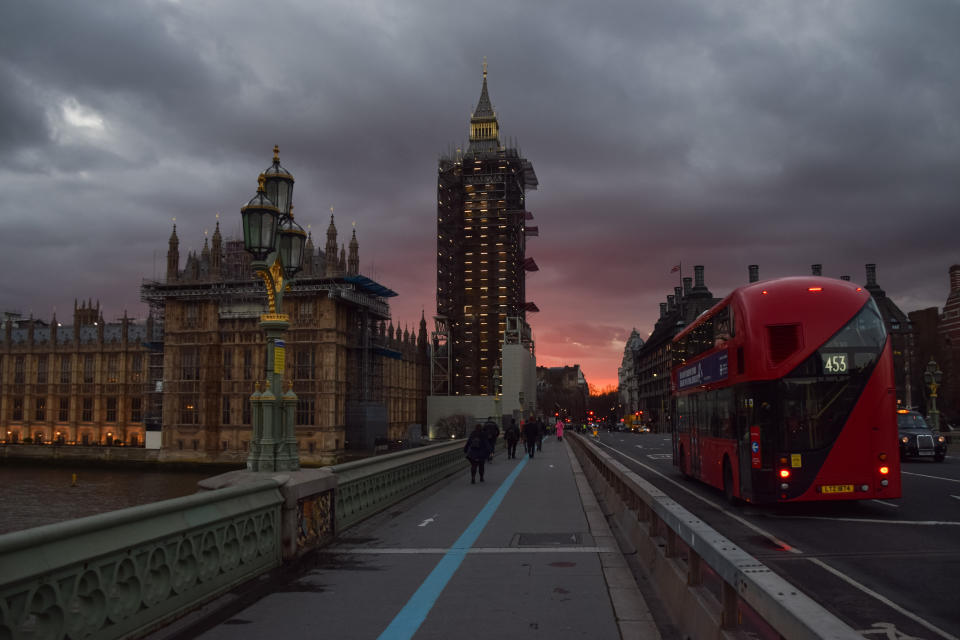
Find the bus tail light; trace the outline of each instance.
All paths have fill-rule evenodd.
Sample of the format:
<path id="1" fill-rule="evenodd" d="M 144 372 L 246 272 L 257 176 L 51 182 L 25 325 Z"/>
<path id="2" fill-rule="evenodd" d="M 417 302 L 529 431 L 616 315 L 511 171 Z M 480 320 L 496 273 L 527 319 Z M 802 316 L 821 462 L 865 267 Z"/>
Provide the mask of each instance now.
<path id="1" fill-rule="evenodd" d="M 791 473 L 789 469 L 783 468 L 781 468 L 779 474 L 782 479 L 786 479 L 790 477 Z"/>
<path id="2" fill-rule="evenodd" d="M 885 453 L 880 453 L 878 457 L 880 461 L 886 461 L 887 459 L 887 454 Z"/>
<path id="3" fill-rule="evenodd" d="M 808 290 L 810 292 L 820 292 L 823 290 L 822 287 L 809 287 Z"/>
<path id="4" fill-rule="evenodd" d="M 879 471 L 881 475 L 887 475 L 889 472 L 889 467 L 884 465 L 879 468 Z"/>

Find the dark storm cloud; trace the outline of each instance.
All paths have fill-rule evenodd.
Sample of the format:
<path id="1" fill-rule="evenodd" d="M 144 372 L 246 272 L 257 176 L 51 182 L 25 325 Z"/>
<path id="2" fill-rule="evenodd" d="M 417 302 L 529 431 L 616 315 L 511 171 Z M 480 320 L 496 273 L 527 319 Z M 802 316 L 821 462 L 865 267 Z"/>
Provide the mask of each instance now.
<path id="1" fill-rule="evenodd" d="M 4 187 L 0 241 L 6 276 L 0 287 L 0 305 L 45 316 L 76 298 L 101 298 L 110 315 L 142 315 L 138 284 L 162 272 L 172 219 L 176 217 L 182 257 L 201 248 L 220 211 L 223 233 L 237 236 L 239 206 L 255 192 L 256 174 L 269 164 L 274 143 L 297 180 L 294 199 L 298 219 L 322 247 L 332 205 L 343 244 L 356 222 L 362 269 L 402 295 L 391 301 L 398 324 L 412 325 L 435 308 L 435 161 L 465 143 L 469 116 L 479 96 L 481 58 L 489 60 L 489 90 L 504 133 L 534 163 L 542 187 L 527 198 L 541 232 L 527 247 L 542 269 L 528 276 L 528 295 L 543 311 L 531 317 L 543 363 L 582 362 L 591 382 L 612 379 L 631 327 L 647 335 L 666 296 L 679 281 L 670 266 L 705 264 L 708 286 L 718 296 L 746 281 L 747 264 L 760 264 L 763 277 L 807 273 L 811 263 L 823 263 L 825 274 L 862 279 L 864 262 L 878 263 L 880 283 L 905 311 L 944 303 L 949 265 L 960 260 L 956 243 L 960 197 L 960 84 L 960 9 L 954 2 L 876 0 L 788 3 L 743 1 L 493 2 L 483 13 L 449 2 L 219 2 L 39 2 L 19 3 L 0 21 L 0 179 Z"/>

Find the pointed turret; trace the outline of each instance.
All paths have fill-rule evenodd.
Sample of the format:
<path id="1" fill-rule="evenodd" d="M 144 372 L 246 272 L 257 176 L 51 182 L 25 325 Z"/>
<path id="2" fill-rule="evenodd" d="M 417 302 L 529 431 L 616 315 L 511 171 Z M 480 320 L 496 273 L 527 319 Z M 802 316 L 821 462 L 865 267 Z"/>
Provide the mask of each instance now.
<path id="1" fill-rule="evenodd" d="M 219 280 L 222 274 L 221 270 L 222 266 L 223 251 L 222 238 L 219 227 L 219 220 L 217 220 L 214 233 L 212 237 L 210 263 L 210 274 L 213 279 Z"/>
<path id="2" fill-rule="evenodd" d="M 483 69 L 483 79 L 481 93 L 477 106 L 471 117 L 468 153 L 496 152 L 500 147 L 499 136 L 499 124 L 488 93 L 487 82 L 487 64 L 484 58 Z"/>
<path id="3" fill-rule="evenodd" d="M 313 275 L 314 271 L 315 249 L 312 239 L 312 234 L 308 227 L 308 233 L 306 243 L 305 242 L 303 265 L 302 269 L 304 275 L 309 276 Z"/>
<path id="4" fill-rule="evenodd" d="M 428 338 L 427 331 L 427 326 L 424 311 L 422 311 L 421 318 L 419 325 L 419 329 L 417 337 L 417 346 L 422 349 L 426 347 Z"/>
<path id="5" fill-rule="evenodd" d="M 347 265 L 346 258 L 346 251 L 345 247 L 341 244 L 340 253 L 338 268 L 338 275 L 343 276 L 346 272 Z"/>
<path id="6" fill-rule="evenodd" d="M 174 223 L 172 232 L 169 241 L 167 260 L 167 265 L 166 282 L 173 282 L 178 279 L 179 261 L 179 240 L 176 231 L 176 224 Z"/>
<path id="7" fill-rule="evenodd" d="M 359 275 L 359 269 L 358 244 L 355 227 L 352 233 L 352 237 L 349 246 L 349 255 L 347 263 L 347 275 Z"/>
<path id="8" fill-rule="evenodd" d="M 327 241 L 325 247 L 325 277 L 334 277 L 337 273 L 338 266 L 337 261 L 338 256 L 337 249 L 337 232 L 334 220 L 334 215 L 331 214 L 330 224 L 327 231 Z"/>

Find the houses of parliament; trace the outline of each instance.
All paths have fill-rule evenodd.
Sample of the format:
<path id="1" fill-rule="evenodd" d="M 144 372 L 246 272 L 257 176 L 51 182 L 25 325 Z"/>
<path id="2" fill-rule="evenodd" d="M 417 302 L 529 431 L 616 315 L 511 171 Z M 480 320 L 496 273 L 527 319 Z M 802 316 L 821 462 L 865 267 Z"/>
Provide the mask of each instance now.
<path id="1" fill-rule="evenodd" d="M 0 440 L 38 444 L 140 446 L 158 440 L 161 460 L 236 463 L 245 462 L 251 436 L 250 395 L 266 371 L 264 337 L 258 323 L 268 298 L 261 282 L 254 275 L 242 240 L 223 240 L 218 221 L 214 232 L 199 253 L 189 253 L 182 268 L 176 225 L 169 238 L 165 279 L 142 282 L 141 297 L 151 310 L 145 322 L 106 322 L 98 302 L 75 303 L 72 324 L 6 314 L 0 336 L 0 420 L 4 431 Z M 424 424 L 429 380 L 426 323 L 422 317 L 416 332 L 392 323 L 387 299 L 397 294 L 359 273 L 359 246 L 355 230 L 347 246 L 338 245 L 338 232 L 332 214 L 324 248 L 317 251 L 310 236 L 305 247 L 304 267 L 285 294 L 285 311 L 290 315 L 285 377 L 297 396 L 295 429 L 303 464 L 330 464 L 353 452 L 407 437 L 411 425 Z"/>

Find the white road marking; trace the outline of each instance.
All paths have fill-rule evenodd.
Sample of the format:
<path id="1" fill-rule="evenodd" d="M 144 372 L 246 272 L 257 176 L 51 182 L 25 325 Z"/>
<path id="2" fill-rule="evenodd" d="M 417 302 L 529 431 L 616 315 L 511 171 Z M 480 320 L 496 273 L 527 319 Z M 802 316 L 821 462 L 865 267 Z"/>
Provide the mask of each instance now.
<path id="1" fill-rule="evenodd" d="M 643 447 L 643 445 L 635 445 L 636 448 L 642 449 Z"/>
<path id="2" fill-rule="evenodd" d="M 877 599 L 932 632 L 948 640 L 960 640 L 960 639 L 932 625 L 920 617 L 905 609 L 878 593 L 859 583 L 838 570 L 831 567 L 817 558 L 806 558 L 810 561 L 817 565 L 865 593 Z"/>
<path id="3" fill-rule="evenodd" d="M 439 514 L 434 514 L 434 515 L 426 519 L 417 526 L 420 527 L 424 527 L 434 522 L 436 518 L 437 518 Z"/>
<path id="4" fill-rule="evenodd" d="M 768 539 L 777 546 L 794 554 L 803 554 L 801 550 L 781 540 L 771 533 L 766 531 L 716 503 L 701 496 L 674 480 L 634 458 L 613 448 L 608 445 L 604 445 L 616 453 L 634 462 L 697 499 L 711 506 L 720 510 L 724 514 L 742 524 L 742 525 Z"/>
<path id="5" fill-rule="evenodd" d="M 895 508 L 899 508 L 901 506 L 900 505 L 883 501 L 881 500 L 876 499 L 872 500 L 872 501 L 883 505 Z"/>
<path id="6" fill-rule="evenodd" d="M 945 477 L 928 475 L 916 473 L 911 472 L 901 471 L 902 475 L 910 475 L 919 477 L 923 477 L 933 479 L 943 480 L 953 482 L 960 483 L 960 479 L 946 478 Z"/>
<path id="7" fill-rule="evenodd" d="M 774 518 L 787 520 L 794 519 L 807 519 L 846 522 L 877 524 L 904 525 L 931 526 L 960 526 L 960 522 L 954 521 L 920 521 L 853 518 L 818 516 L 780 516 L 772 515 L 769 517 Z"/>
<path id="8" fill-rule="evenodd" d="M 619 552 L 619 548 L 596 546 L 571 547 L 567 546 L 558 546 L 556 547 L 520 547 L 480 548 L 472 547 L 465 552 L 469 554 L 553 553 L 606 553 Z M 324 552 L 328 553 L 368 555 L 390 555 L 445 554 L 449 552 L 449 548 L 376 548 L 354 547 L 327 547 Z"/>

